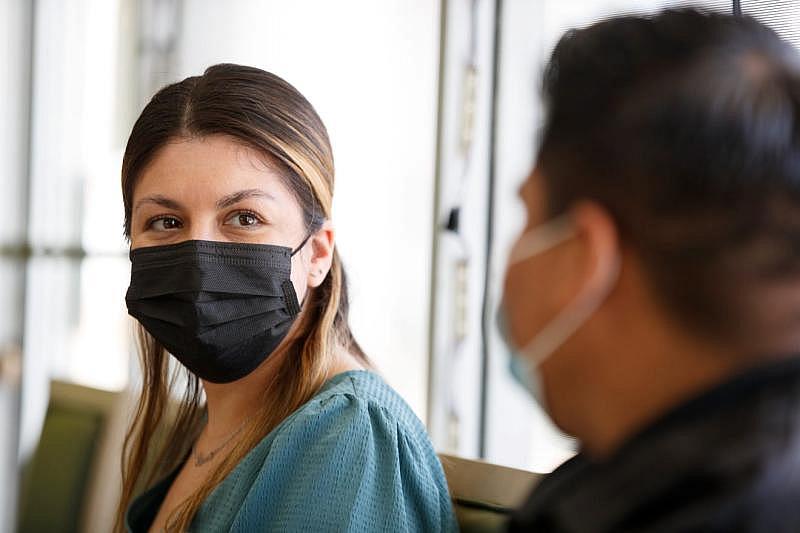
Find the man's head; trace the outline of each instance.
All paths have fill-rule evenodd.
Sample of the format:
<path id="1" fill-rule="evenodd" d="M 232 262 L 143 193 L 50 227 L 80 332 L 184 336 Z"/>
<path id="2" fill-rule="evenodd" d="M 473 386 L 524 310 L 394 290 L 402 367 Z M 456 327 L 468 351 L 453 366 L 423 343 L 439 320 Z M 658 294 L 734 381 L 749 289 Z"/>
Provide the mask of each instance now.
<path id="1" fill-rule="evenodd" d="M 569 431 L 577 431 L 566 398 L 578 388 L 593 389 L 593 381 L 607 378 L 609 365 L 629 380 L 667 380 L 683 363 L 701 369 L 732 368 L 796 348 L 800 329 L 800 58 L 797 51 L 764 26 L 751 19 L 685 10 L 664 12 L 654 17 L 620 17 L 566 33 L 557 45 L 545 71 L 543 91 L 546 113 L 536 167 L 521 191 L 528 210 L 528 232 L 562 214 L 572 223 L 574 237 L 534 258 L 517 263 L 509 270 L 506 289 L 512 338 L 523 347 L 560 315 L 591 301 L 591 317 L 541 365 L 555 421 Z M 673 352 L 676 369 L 647 367 L 665 362 L 645 352 Z M 623 381 L 610 387 L 627 387 Z"/>

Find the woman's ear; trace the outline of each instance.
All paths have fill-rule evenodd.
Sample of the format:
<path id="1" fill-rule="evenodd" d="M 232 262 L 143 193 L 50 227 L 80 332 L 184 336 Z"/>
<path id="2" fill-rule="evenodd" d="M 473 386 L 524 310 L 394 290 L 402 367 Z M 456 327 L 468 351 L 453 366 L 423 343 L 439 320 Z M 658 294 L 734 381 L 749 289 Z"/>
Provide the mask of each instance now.
<path id="1" fill-rule="evenodd" d="M 320 229 L 310 237 L 309 242 L 310 255 L 308 259 L 307 286 L 310 288 L 315 288 L 322 284 L 330 269 L 332 264 L 335 244 L 335 233 L 330 221 L 325 221 Z"/>

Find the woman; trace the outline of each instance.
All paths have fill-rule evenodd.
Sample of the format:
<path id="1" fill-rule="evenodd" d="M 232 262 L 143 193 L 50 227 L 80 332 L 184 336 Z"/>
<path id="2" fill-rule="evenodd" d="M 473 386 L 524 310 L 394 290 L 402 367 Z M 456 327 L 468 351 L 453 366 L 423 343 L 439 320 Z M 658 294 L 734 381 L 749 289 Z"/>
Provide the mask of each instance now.
<path id="1" fill-rule="evenodd" d="M 158 91 L 135 124 L 123 159 L 122 180 L 126 233 L 131 243 L 132 276 L 126 300 L 130 314 L 139 320 L 143 385 L 136 413 L 125 442 L 123 490 L 116 530 L 155 531 L 445 531 L 456 529 L 442 469 L 421 424 L 401 398 L 378 377 L 348 328 L 345 273 L 334 246 L 334 231 L 330 221 L 334 175 L 331 149 L 325 128 L 311 105 L 288 82 L 258 69 L 233 65 L 219 65 Z M 170 392 L 177 381 L 169 375 L 168 351 L 187 369 L 185 390 L 176 414 L 167 422 Z"/>

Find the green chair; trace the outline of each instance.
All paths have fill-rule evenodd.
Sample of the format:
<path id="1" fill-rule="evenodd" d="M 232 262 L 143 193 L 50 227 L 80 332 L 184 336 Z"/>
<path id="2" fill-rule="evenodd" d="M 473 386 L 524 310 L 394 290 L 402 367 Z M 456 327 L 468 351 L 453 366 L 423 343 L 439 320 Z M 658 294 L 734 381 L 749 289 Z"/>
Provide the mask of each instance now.
<path id="1" fill-rule="evenodd" d="M 440 454 L 440 457 L 453 500 L 456 516 L 462 533 L 485 533 L 503 531 L 512 511 L 520 505 L 541 476 L 534 473 L 478 461 Z"/>
<path id="2" fill-rule="evenodd" d="M 110 435 L 111 420 L 122 394 L 89 388 L 74 384 L 55 381 L 51 383 L 50 400 L 38 446 L 29 464 L 24 467 L 18 527 L 19 533 L 66 533 L 90 531 L 100 529 L 91 526 L 93 510 L 91 503 L 99 491 L 114 494 L 119 488 L 98 486 L 98 478 L 107 467 L 100 458 L 105 450 L 114 439 Z"/>

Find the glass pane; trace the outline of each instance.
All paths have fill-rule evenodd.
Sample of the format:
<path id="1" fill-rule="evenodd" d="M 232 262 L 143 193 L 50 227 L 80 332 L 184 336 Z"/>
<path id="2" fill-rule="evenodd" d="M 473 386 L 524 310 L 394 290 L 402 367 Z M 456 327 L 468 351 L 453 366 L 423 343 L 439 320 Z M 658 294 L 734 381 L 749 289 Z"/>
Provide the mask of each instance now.
<path id="1" fill-rule="evenodd" d="M 122 389 L 128 382 L 130 342 L 123 294 L 128 280 L 128 264 L 122 232 L 122 211 L 119 187 L 119 174 L 122 149 L 130 124 L 129 79 L 133 78 L 128 41 L 133 39 L 132 28 L 122 19 L 121 0 L 86 0 L 79 2 L 44 0 L 35 4 L 30 170 L 27 243 L 31 253 L 25 281 L 24 358 L 20 446 L 20 458 L 24 465 L 35 449 L 49 398 L 50 381 L 58 379 L 104 389 Z"/>
<path id="2" fill-rule="evenodd" d="M 77 260 L 58 257 L 38 257 L 30 260 L 27 267 L 24 344 L 24 369 L 22 387 L 22 417 L 20 453 L 23 462 L 29 458 L 35 449 L 47 404 L 50 378 L 68 365 L 69 339 L 76 326 L 78 313 L 79 265 Z"/>
<path id="3" fill-rule="evenodd" d="M 94 257 L 81 260 L 71 258 L 42 256 L 32 258 L 28 264 L 26 289 L 23 394 L 23 417 L 21 453 L 24 460 L 34 451 L 46 408 L 50 380 L 57 379 L 109 390 L 122 390 L 128 382 L 131 328 L 124 304 L 124 296 L 129 278 L 129 263 L 125 257 Z"/>
<path id="4" fill-rule="evenodd" d="M 24 264 L 27 206 L 28 130 L 32 3 L 24 0 L 7 0 L 0 3 L 0 57 L 2 61 L 0 76 L 0 189 L 0 487 L 0 531 L 12 531 L 15 518 L 18 478 L 17 446 L 20 402 L 19 375 L 21 371 L 22 304 L 24 299 Z"/>
<path id="5" fill-rule="evenodd" d="M 102 257 L 90 256 L 79 263 L 77 292 L 68 291 L 78 306 L 69 310 L 76 314 L 68 318 L 71 328 L 66 339 L 67 352 L 57 364 L 51 365 L 51 377 L 107 390 L 122 390 L 128 382 L 128 364 L 131 324 L 125 308 L 124 299 L 129 279 L 130 266 L 127 258 L 114 256 Z"/>
<path id="6" fill-rule="evenodd" d="M 36 12 L 31 171 L 30 240 L 35 249 L 65 250 L 87 248 L 91 251 L 122 252 L 125 246 L 121 238 L 121 203 L 119 193 L 119 172 L 122 149 L 126 134 L 120 132 L 129 126 L 126 111 L 130 71 L 125 75 L 125 44 L 131 36 L 123 33 L 119 1 L 94 0 L 79 2 L 50 1 L 38 2 Z"/>
<path id="7" fill-rule="evenodd" d="M 27 75 L 26 55 L 19 51 L 28 49 L 25 39 L 29 37 L 25 31 L 26 26 L 19 13 L 6 13 L 13 3 L 4 3 L 0 8 L 0 33 L 3 37 L 0 41 L 0 55 L 3 59 L 4 75 L 0 75 L 0 98 L 3 120 L 0 120 L 0 185 L 2 193 L 0 197 L 0 252 L 5 247 L 18 246 L 24 242 L 26 205 L 27 139 Z"/>
<path id="8" fill-rule="evenodd" d="M 22 332 L 22 310 L 24 279 L 24 259 L 0 256 L 0 482 L 4 488 L 0 493 L 0 531 L 10 531 L 16 503 L 17 465 L 17 445 L 19 417 L 19 378 L 21 362 L 20 343 Z"/>

